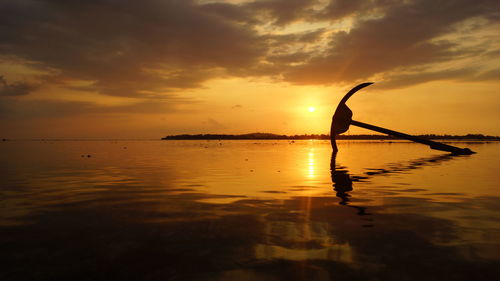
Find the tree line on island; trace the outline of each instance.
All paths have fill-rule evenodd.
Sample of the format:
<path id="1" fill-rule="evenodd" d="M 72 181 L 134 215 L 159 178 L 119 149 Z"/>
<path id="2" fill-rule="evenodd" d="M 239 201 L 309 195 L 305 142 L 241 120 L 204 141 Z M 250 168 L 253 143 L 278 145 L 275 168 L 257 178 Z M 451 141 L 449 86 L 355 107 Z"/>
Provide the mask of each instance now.
<path id="1" fill-rule="evenodd" d="M 330 140 L 330 134 L 313 134 L 291 135 L 283 135 L 268 133 L 250 133 L 248 134 L 190 134 L 170 135 L 162 138 L 162 140 L 306 140 L 310 139 L 323 140 Z M 425 134 L 416 136 L 427 139 L 465 140 L 500 140 L 500 136 L 491 136 L 480 134 L 454 135 L 447 135 Z M 354 135 L 338 135 L 336 139 L 343 140 L 396 140 L 400 138 L 386 135 L 372 134 L 358 134 Z"/>

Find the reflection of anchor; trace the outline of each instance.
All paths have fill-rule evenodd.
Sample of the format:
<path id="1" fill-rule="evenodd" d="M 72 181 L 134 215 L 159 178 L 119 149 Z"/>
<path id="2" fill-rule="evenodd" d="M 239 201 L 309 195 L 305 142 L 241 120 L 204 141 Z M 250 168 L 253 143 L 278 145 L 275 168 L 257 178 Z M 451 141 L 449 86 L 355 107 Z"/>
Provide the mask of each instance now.
<path id="1" fill-rule="evenodd" d="M 423 166 L 430 165 L 454 159 L 462 156 L 452 155 L 440 155 L 431 157 L 412 160 L 407 163 L 409 164 L 397 164 L 392 167 L 380 169 L 371 169 L 377 172 L 366 172 L 363 176 L 350 174 L 346 167 L 336 167 L 336 160 L 337 152 L 332 152 L 330 164 L 330 170 L 333 189 L 336 193 L 336 196 L 342 200 L 338 203 L 341 205 L 356 209 L 359 216 L 372 215 L 366 211 L 366 207 L 354 205 L 351 202 L 351 196 L 349 192 L 353 191 L 353 182 L 365 181 L 372 177 L 379 175 L 384 175 L 416 169 Z M 372 219 L 365 219 L 370 221 Z"/>
<path id="2" fill-rule="evenodd" d="M 424 144 L 430 146 L 431 149 L 446 151 L 456 154 L 470 154 L 475 153 L 467 148 L 460 148 L 436 142 L 387 129 L 376 126 L 353 120 L 352 119 L 352 112 L 345 103 L 353 94 L 359 90 L 372 84 L 372 82 L 364 83 L 358 85 L 349 91 L 343 98 L 338 105 L 336 110 L 332 118 L 331 131 L 330 130 L 331 144 L 335 153 L 338 149 L 335 140 L 336 135 L 346 132 L 349 128 L 350 124 L 367 129 L 401 138 Z"/>
<path id="3" fill-rule="evenodd" d="M 331 176 L 334 190 L 336 191 L 336 196 L 342 200 L 338 204 L 343 205 L 359 210 L 357 214 L 362 216 L 365 215 L 371 215 L 366 212 L 366 207 L 359 206 L 353 205 L 349 203 L 350 201 L 348 192 L 353 191 L 352 184 L 352 179 L 347 170 L 343 169 L 336 169 L 336 152 L 333 152 L 332 155 L 330 165 Z"/>

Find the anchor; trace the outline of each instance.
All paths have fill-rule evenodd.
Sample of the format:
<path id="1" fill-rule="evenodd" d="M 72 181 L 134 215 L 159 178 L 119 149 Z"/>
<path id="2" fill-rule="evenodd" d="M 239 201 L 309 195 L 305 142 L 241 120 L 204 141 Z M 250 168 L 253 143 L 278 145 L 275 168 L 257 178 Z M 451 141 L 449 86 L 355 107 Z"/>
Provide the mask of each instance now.
<path id="1" fill-rule="evenodd" d="M 335 138 L 338 135 L 347 131 L 351 125 L 357 126 L 363 128 L 382 133 L 400 138 L 427 145 L 432 149 L 450 152 L 457 155 L 466 155 L 475 153 L 468 148 L 461 148 L 441 143 L 418 137 L 407 134 L 384 128 L 353 120 L 352 119 L 353 113 L 346 104 L 347 100 L 356 92 L 374 83 L 372 82 L 366 82 L 358 85 L 350 90 L 342 99 L 338 105 L 332 119 L 330 135 L 332 148 L 334 152 L 338 151 Z"/>

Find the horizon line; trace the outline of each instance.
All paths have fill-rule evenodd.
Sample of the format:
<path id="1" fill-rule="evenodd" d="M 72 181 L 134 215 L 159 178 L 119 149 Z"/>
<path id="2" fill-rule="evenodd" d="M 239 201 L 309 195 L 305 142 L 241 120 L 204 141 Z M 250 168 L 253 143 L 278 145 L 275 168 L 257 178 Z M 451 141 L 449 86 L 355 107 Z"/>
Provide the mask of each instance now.
<path id="1" fill-rule="evenodd" d="M 305 137 L 309 136 L 314 137 L 330 137 L 330 134 L 315 133 L 293 134 L 282 134 L 270 133 L 255 132 L 251 133 L 236 134 L 208 133 L 202 133 L 190 134 L 184 133 L 182 134 L 168 135 L 164 137 L 156 138 L 122 138 L 100 137 L 45 137 L 23 138 L 0 138 L 0 142 L 11 141 L 127 141 L 164 140 L 170 137 L 190 137 L 213 136 L 224 136 L 231 137 L 255 135 L 264 135 L 282 137 Z M 479 133 L 455 134 L 442 134 L 429 133 L 425 134 L 411 134 L 414 136 L 441 137 L 471 137 L 475 136 L 483 138 L 500 138 L 500 136 L 492 135 L 487 135 Z M 342 138 L 347 137 L 384 137 L 393 139 L 395 138 L 385 134 L 342 134 L 337 136 Z"/>

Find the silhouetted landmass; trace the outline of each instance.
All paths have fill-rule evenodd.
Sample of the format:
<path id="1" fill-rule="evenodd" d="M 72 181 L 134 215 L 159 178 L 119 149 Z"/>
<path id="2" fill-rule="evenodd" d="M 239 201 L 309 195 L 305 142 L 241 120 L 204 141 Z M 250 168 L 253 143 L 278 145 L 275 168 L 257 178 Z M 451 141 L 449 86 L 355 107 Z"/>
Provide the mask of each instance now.
<path id="1" fill-rule="evenodd" d="M 326 134 L 314 134 L 292 135 L 283 135 L 268 133 L 251 133 L 247 134 L 242 134 L 238 135 L 228 134 L 196 134 L 194 135 L 186 134 L 165 136 L 162 140 L 255 140 L 300 140 L 309 139 L 330 140 L 330 135 Z M 500 136 L 491 136 L 479 134 L 455 135 L 444 135 L 427 134 L 417 136 L 425 139 L 458 140 L 489 140 L 500 141 Z M 339 135 L 335 138 L 342 140 L 396 140 L 401 138 L 386 135 L 360 134 L 358 135 Z"/>

